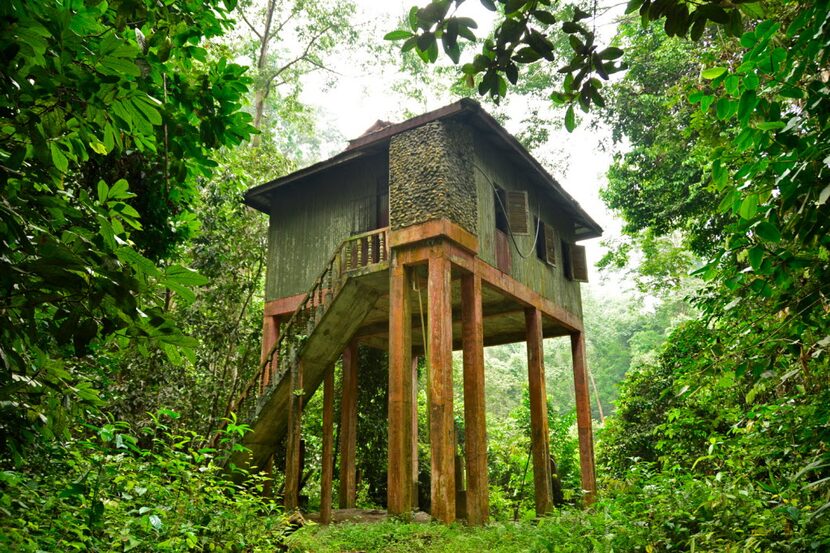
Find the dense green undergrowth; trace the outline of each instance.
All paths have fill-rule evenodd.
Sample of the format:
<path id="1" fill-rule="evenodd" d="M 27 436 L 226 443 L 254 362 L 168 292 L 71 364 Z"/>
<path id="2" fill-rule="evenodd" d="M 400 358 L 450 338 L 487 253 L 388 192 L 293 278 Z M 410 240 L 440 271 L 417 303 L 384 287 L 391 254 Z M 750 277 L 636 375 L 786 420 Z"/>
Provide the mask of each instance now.
<path id="1" fill-rule="evenodd" d="M 77 431 L 80 437 L 28 457 L 25 464 L 0 472 L 0 551 L 272 551 L 287 529 L 286 518 L 274 503 L 262 498 L 262 477 L 251 476 L 244 486 L 235 485 L 222 470 L 223 460 L 215 449 L 199 447 L 205 440 L 196 434 L 172 432 L 167 424 L 178 415 L 169 411 L 154 418 L 153 424 L 133 432 L 125 423 L 106 424 Z"/>
<path id="2" fill-rule="evenodd" d="M 805 518 L 793 517 L 793 511 L 769 508 L 770 494 L 749 482 L 737 482 L 721 477 L 695 478 L 687 474 L 668 475 L 637 468 L 632 470 L 625 481 L 609 481 L 601 500 L 589 510 L 565 507 L 538 521 L 497 521 L 481 528 L 470 528 L 460 524 L 447 526 L 435 523 L 405 523 L 393 521 L 373 524 L 345 523 L 328 527 L 309 525 L 286 539 L 289 551 L 329 553 L 351 551 L 392 553 L 397 552 L 475 552 L 484 550 L 498 552 L 547 551 L 564 552 L 661 551 L 824 551 L 830 538 L 830 530 L 825 526 L 811 526 Z"/>

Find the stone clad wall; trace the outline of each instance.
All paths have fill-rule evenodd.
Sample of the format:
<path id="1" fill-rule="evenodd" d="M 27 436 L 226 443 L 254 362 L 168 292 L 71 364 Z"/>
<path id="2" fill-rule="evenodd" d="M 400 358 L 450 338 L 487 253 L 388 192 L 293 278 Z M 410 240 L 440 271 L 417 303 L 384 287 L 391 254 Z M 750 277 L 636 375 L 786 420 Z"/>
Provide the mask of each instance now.
<path id="1" fill-rule="evenodd" d="M 469 127 L 453 121 L 436 121 L 393 137 L 390 144 L 389 157 L 390 209 L 390 225 L 393 230 L 436 219 L 447 219 L 477 235 L 477 209 L 476 186 L 473 173 L 473 137 Z"/>

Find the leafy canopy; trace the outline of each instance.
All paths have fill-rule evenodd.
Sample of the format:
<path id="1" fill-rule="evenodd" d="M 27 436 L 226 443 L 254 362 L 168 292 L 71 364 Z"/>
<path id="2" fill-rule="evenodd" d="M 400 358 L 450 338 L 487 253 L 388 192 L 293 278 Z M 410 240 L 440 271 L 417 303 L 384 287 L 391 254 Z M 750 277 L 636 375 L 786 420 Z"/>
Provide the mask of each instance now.
<path id="1" fill-rule="evenodd" d="M 29 2 L 12 0 L 0 6 L 0 284 L 0 400 L 3 431 L 15 443 L 31 440 L 37 428 L 50 435 L 64 430 L 65 413 L 97 405 L 97 386 L 107 371 L 86 354 L 104 347 L 133 344 L 145 350 L 151 344 L 168 351 L 182 347 L 188 355 L 195 342 L 180 333 L 165 312 L 171 292 L 186 301 L 193 298 L 188 288 L 206 283 L 204 278 L 182 266 L 159 267 L 139 251 L 148 250 L 160 258 L 176 237 L 167 231 L 145 236 L 144 215 L 136 209 L 149 197 L 161 198 L 156 227 L 171 230 L 186 224 L 199 177 L 209 176 L 214 165 L 209 152 L 223 145 L 237 145 L 251 134 L 250 116 L 239 111 L 248 83 L 243 67 L 223 61 L 209 63 L 203 39 L 221 35 L 231 23 L 227 10 L 233 3 L 199 2 L 110 1 Z"/>

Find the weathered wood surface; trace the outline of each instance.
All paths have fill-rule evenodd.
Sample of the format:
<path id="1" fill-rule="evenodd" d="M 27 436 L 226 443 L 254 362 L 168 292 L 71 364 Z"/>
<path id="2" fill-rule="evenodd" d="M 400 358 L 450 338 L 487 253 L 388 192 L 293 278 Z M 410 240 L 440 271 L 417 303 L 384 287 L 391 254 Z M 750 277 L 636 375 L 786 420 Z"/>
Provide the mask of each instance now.
<path id="1" fill-rule="evenodd" d="M 332 493 L 334 465 L 334 437 L 333 432 L 334 420 L 334 367 L 332 366 L 325 373 L 323 385 L 323 410 L 322 433 L 322 453 L 320 511 L 321 523 L 330 524 L 332 517 Z"/>
<path id="2" fill-rule="evenodd" d="M 531 441 L 534 475 L 535 501 L 536 512 L 538 516 L 542 516 L 551 511 L 553 506 L 550 467 L 549 439 L 544 369 L 543 338 L 541 324 L 541 313 L 538 309 L 531 307 L 526 309 L 528 372 L 531 419 Z"/>
<path id="3" fill-rule="evenodd" d="M 479 246 L 478 241 L 475 235 L 448 220 L 443 219 L 427 221 L 426 223 L 389 231 L 389 243 L 391 247 L 398 247 L 443 238 L 447 238 L 472 253 L 477 253 Z"/>
<path id="4" fill-rule="evenodd" d="M 483 321 L 481 295 L 481 280 L 478 275 L 468 274 L 461 279 L 464 401 L 465 425 L 465 454 L 467 471 L 466 505 L 466 519 L 470 525 L 479 525 L 487 522 L 489 515 L 488 476 L 487 453 L 483 340 Z"/>
<path id="5" fill-rule="evenodd" d="M 595 500 L 596 486 L 594 454 L 593 449 L 592 422 L 585 351 L 584 333 L 573 333 L 571 339 L 576 405 L 582 487 L 586 494 L 586 502 L 590 504 Z"/>
<path id="6" fill-rule="evenodd" d="M 279 340 L 280 320 L 279 316 L 263 315 L 262 343 L 260 364 L 264 363 L 274 345 Z M 275 367 L 277 367 L 279 362 L 279 352 L 274 352 L 270 359 L 267 366 L 262 372 L 260 383 L 260 393 L 269 386 L 273 376 Z"/>
<path id="7" fill-rule="evenodd" d="M 428 357 L 430 388 L 430 411 L 429 415 L 431 451 L 431 515 L 440 522 L 452 522 L 456 519 L 455 498 L 455 442 L 453 412 L 452 353 L 452 334 L 451 267 L 448 259 L 439 253 L 429 257 L 428 301 L 429 333 Z"/>
<path id="8" fill-rule="evenodd" d="M 358 348 L 357 343 L 351 342 L 343 352 L 342 365 L 342 393 L 341 404 L 340 437 L 339 505 L 340 509 L 354 508 L 356 499 L 356 467 L 355 462 L 357 423 L 357 415 L 358 371 L 359 367 Z"/>
<path id="9" fill-rule="evenodd" d="M 410 276 L 409 271 L 399 260 L 393 259 L 390 271 L 389 352 L 388 415 L 388 437 L 387 500 L 390 514 L 408 516 L 412 510 L 412 497 L 413 481 L 411 445 L 412 439 L 412 386 L 411 305 L 409 300 Z"/>
<path id="10" fill-rule="evenodd" d="M 418 498 L 419 463 L 418 446 L 418 368 L 419 360 L 417 356 L 412 356 L 412 373 L 411 418 L 411 435 L 410 439 L 411 443 L 412 473 L 412 493 L 411 497 L 413 510 L 417 511 L 419 505 Z"/>
<path id="11" fill-rule="evenodd" d="M 291 372 L 289 380 L 290 392 L 288 403 L 288 434 L 286 442 L 286 458 L 284 496 L 284 507 L 289 511 L 297 509 L 299 505 L 299 487 L 302 470 L 301 435 L 303 400 L 303 395 L 297 392 L 303 388 L 303 367 L 301 362 Z"/>
<path id="12" fill-rule="evenodd" d="M 533 186 L 526 173 L 520 170 L 485 139 L 478 136 L 475 143 L 476 161 L 475 179 L 478 199 L 478 238 L 480 246 L 479 257 L 494 267 L 499 267 L 496 255 L 496 209 L 493 186 L 497 186 L 509 191 L 528 191 L 528 233 L 524 235 L 519 234 L 514 237 L 516 244 L 508 237 L 508 244 L 512 254 L 511 276 L 521 283 L 536 291 L 541 295 L 581 317 L 581 298 L 579 284 L 565 278 L 562 264 L 553 267 L 537 257 L 534 245 L 536 230 L 533 217 L 540 217 L 543 224 L 551 225 L 562 239 L 573 241 L 573 215 L 564 210 L 560 204 L 552 200 L 543 187 Z M 557 258 L 561 258 L 561 244 L 555 244 Z M 516 247 L 528 257 L 522 257 L 516 253 Z"/>
<path id="13" fill-rule="evenodd" d="M 341 168 L 337 180 L 326 176 L 316 176 L 301 186 L 289 185 L 274 192 L 270 222 L 266 282 L 266 301 L 303 293 L 320 271 L 329 254 L 353 233 L 365 231 L 378 221 L 372 221 L 378 196 L 378 180 L 385 181 L 388 176 L 388 155 L 382 154 L 356 161 Z"/>

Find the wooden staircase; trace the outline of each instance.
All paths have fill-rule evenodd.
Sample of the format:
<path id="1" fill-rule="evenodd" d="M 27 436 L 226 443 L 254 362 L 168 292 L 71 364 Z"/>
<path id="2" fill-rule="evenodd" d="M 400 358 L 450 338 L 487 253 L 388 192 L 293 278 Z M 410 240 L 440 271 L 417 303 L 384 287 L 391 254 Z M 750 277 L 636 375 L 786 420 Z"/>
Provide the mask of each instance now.
<path id="1" fill-rule="evenodd" d="M 264 357 L 257 371 L 246 383 L 240 393 L 228 408 L 228 414 L 236 412 L 237 420 L 250 426 L 251 430 L 242 438 L 242 443 L 249 451 L 235 453 L 229 461 L 240 467 L 264 467 L 268 459 L 280 445 L 288 426 L 289 399 L 295 394 L 310 398 L 322 382 L 326 370 L 334 364 L 382 293 L 382 288 L 368 284 L 363 277 L 389 268 L 388 227 L 348 238 L 335 251 L 301 302 L 297 310 L 283 327 L 278 341 Z M 292 390 L 292 383 L 301 383 L 297 390 Z"/>

